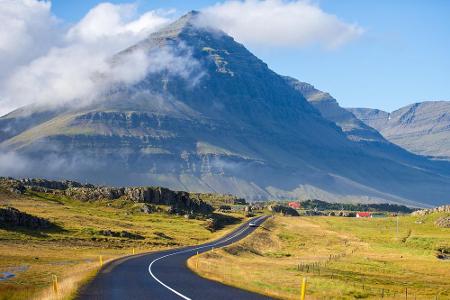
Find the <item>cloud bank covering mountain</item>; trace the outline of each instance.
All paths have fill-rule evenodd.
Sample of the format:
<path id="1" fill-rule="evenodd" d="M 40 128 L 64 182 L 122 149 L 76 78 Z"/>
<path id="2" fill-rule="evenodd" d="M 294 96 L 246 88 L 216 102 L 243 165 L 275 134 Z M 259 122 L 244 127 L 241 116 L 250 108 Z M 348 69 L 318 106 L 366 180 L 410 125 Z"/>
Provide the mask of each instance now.
<path id="1" fill-rule="evenodd" d="M 426 205 L 446 203 L 450 194 L 450 168 L 447 162 L 434 162 L 412 154 L 390 143 L 375 131 L 342 109 L 332 97 L 309 86 L 276 74 L 263 62 L 215 25 L 206 27 L 204 15 L 193 11 L 165 27 L 166 19 L 151 23 L 152 14 L 132 17 L 122 12 L 133 9 L 106 4 L 94 9 L 79 23 L 65 31 L 61 46 L 51 47 L 46 55 L 34 59 L 15 70 L 7 78 L 3 96 L 7 104 L 12 95 L 24 106 L 0 118 L 0 175 L 62 177 L 107 184 L 160 185 L 174 189 L 209 192 L 231 193 L 251 199 L 292 198 L 304 199 L 313 197 L 333 201 L 387 201 L 415 205 Z M 105 16 L 117 15 L 103 35 L 91 25 Z M 293 8 L 281 1 L 267 1 L 281 9 Z M 20 88 L 14 82 L 31 83 Z M 48 9 L 43 2 L 39 9 Z M 256 5 L 261 2 L 247 1 Z"/>
<path id="2" fill-rule="evenodd" d="M 174 20 L 174 11 L 152 10 L 139 15 L 136 4 L 120 4 L 102 3 L 93 8 L 76 24 L 67 24 L 51 15 L 51 1 L 19 0 L 17 1 L 2 1 L 0 7 L 0 16 L 3 28 L 0 39 L 0 116 L 17 108 L 28 104 L 61 105 L 76 101 L 89 102 L 118 83 L 131 83 L 142 77 L 142 73 L 151 62 L 138 64 L 132 62 L 145 60 L 136 53 L 132 53 L 138 57 L 130 57 L 130 63 L 120 66 L 129 70 L 110 69 L 108 59 L 117 52 L 143 39 L 151 33 Z M 206 8 L 201 21 L 203 25 L 221 29 L 238 37 L 241 42 L 260 45 L 280 46 L 318 44 L 327 47 L 337 47 L 361 35 L 364 29 L 355 24 L 348 24 L 325 12 L 312 3 L 300 1 L 287 2 L 279 0 L 257 1 L 229 1 Z M 98 74 L 109 78 L 98 81 Z M 242 23 L 251 17 L 251 22 Z"/>

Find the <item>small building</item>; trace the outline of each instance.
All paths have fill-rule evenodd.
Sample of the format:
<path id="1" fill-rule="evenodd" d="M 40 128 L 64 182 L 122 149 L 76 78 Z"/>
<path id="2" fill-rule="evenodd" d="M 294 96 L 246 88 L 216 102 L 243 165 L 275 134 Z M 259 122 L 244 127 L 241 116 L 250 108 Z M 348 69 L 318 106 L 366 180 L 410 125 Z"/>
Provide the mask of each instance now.
<path id="1" fill-rule="evenodd" d="M 298 202 L 290 202 L 289 201 L 288 206 L 294 209 L 300 209 L 301 207 L 300 203 Z"/>
<path id="2" fill-rule="evenodd" d="M 370 212 L 357 212 L 356 215 L 357 218 L 372 218 L 372 213 Z"/>

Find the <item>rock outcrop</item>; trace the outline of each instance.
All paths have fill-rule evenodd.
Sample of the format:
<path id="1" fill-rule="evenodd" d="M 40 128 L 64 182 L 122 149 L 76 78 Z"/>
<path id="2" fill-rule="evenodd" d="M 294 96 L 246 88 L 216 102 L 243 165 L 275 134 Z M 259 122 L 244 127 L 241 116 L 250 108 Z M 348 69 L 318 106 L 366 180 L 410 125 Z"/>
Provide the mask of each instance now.
<path id="1" fill-rule="evenodd" d="M 10 178 L 0 177 L 0 188 L 2 188 L 12 193 L 18 194 L 22 194 L 25 192 L 26 188 L 21 182 L 12 178 Z"/>
<path id="2" fill-rule="evenodd" d="M 45 219 L 28 214 L 17 209 L 12 207 L 7 207 L 5 208 L 0 208 L 0 228 L 7 228 L 5 229 L 16 228 L 37 229 L 49 229 L 56 226 L 49 221 Z"/>
<path id="3" fill-rule="evenodd" d="M 442 205 L 444 206 L 435 207 L 435 208 L 419 210 L 412 213 L 411 214 L 411 215 L 416 216 L 422 216 L 427 215 L 433 213 L 441 212 L 450 213 L 450 205 Z"/>
<path id="4" fill-rule="evenodd" d="M 20 180 L 21 183 L 26 186 L 31 186 L 36 188 L 40 187 L 46 189 L 51 189 L 64 190 L 70 188 L 85 187 L 89 187 L 91 188 L 95 186 L 88 184 L 84 185 L 78 182 L 67 180 L 58 181 L 39 178 L 26 178 Z"/>
<path id="5" fill-rule="evenodd" d="M 179 214 L 198 214 L 209 215 L 214 211 L 213 207 L 200 199 L 198 195 L 192 197 L 189 193 L 181 191 L 173 191 L 166 188 L 158 187 L 113 187 L 97 186 L 89 184 L 83 184 L 73 181 L 53 181 L 42 179 L 26 179 L 18 180 L 11 178 L 0 178 L 0 186 L 4 187 L 12 191 L 20 190 L 22 193 L 27 189 L 34 191 L 49 193 L 56 193 L 81 201 L 115 200 L 120 198 L 134 202 L 152 205 L 165 205 L 170 206 L 169 212 Z M 150 212 L 149 207 L 144 208 L 147 213 Z"/>
<path id="6" fill-rule="evenodd" d="M 286 216 L 299 216 L 299 214 L 296 210 L 292 208 L 287 206 L 277 205 L 269 205 L 268 208 L 268 210 L 276 213 L 280 213 Z"/>
<path id="7" fill-rule="evenodd" d="M 175 213 L 182 214 L 186 213 L 191 214 L 198 213 L 206 215 L 212 213 L 213 209 L 212 206 L 197 198 L 190 197 L 189 193 L 181 191 L 174 191 L 160 187 L 123 187 L 119 188 L 105 187 L 72 187 L 65 190 L 64 194 L 75 199 L 83 201 L 93 201 L 103 199 L 107 199 L 112 200 L 121 198 L 138 203 L 144 203 L 158 205 L 167 205 L 171 207 L 170 212 Z"/>

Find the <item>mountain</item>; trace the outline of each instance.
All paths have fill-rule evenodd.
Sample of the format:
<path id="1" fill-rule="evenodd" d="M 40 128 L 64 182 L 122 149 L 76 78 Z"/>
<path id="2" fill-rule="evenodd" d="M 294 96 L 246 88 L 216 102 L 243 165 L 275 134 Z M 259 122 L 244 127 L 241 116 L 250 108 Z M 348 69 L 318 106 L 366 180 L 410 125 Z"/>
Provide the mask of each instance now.
<path id="1" fill-rule="evenodd" d="M 428 102 L 416 103 L 399 109 L 391 113 L 375 109 L 359 108 L 352 108 L 348 110 L 368 125 L 376 129 L 388 140 L 414 153 L 431 157 L 432 158 L 450 160 L 450 102 L 446 101 L 430 101 Z"/>
<path id="2" fill-rule="evenodd" d="M 103 184 L 124 185 L 162 185 L 172 189 L 205 192 L 231 193 L 250 200 L 315 198 L 331 201 L 364 202 L 389 202 L 420 206 L 446 203 L 450 198 L 450 163 L 435 162 L 408 152 L 386 141 L 374 130 L 356 120 L 352 120 L 359 128 L 352 130 L 332 118 L 328 119 L 283 77 L 270 70 L 266 64 L 225 33 L 199 25 L 200 14 L 192 12 L 133 46 L 120 52 L 111 59 L 111 64 L 127 63 L 127 56 L 142 52 L 154 62 L 147 75 L 135 84 L 119 85 L 89 105 L 81 106 L 70 105 L 56 109 L 39 106 L 22 108 L 0 119 L 0 148 L 4 157 L 2 161 L 13 167 L 0 169 L 0 175 L 66 178 Z"/>
<path id="3" fill-rule="evenodd" d="M 363 147 L 365 152 L 370 152 L 376 156 L 382 156 L 386 158 L 394 159 L 398 162 L 402 162 L 406 164 L 412 164 L 419 165 L 426 168 L 427 162 L 422 158 L 412 154 L 397 145 L 392 143 L 386 139 L 375 129 L 371 127 L 359 119 L 350 111 L 340 106 L 335 98 L 328 93 L 319 90 L 315 88 L 311 84 L 303 82 L 288 76 L 284 76 L 285 80 L 307 100 L 313 106 L 318 110 L 323 117 L 339 126 L 346 135 L 349 140 L 359 144 Z"/>
<path id="4" fill-rule="evenodd" d="M 350 139 L 356 141 L 370 141 L 387 142 L 378 131 L 367 125 L 356 117 L 349 111 L 344 108 L 340 107 L 336 99 L 334 98 L 328 93 L 318 90 L 312 85 L 308 83 L 302 82 L 294 78 L 285 75 L 285 80 L 295 89 L 301 93 L 309 103 L 313 105 L 321 114 L 325 118 L 337 124 Z"/>

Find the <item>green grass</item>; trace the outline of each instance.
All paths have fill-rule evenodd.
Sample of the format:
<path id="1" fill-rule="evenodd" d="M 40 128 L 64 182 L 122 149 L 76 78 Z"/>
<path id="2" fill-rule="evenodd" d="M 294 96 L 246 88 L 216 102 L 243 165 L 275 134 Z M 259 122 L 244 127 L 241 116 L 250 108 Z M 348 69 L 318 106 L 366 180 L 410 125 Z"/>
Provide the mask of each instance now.
<path id="1" fill-rule="evenodd" d="M 56 274 L 61 282 L 67 284 L 69 292 L 63 297 L 69 297 L 88 276 L 94 274 L 98 268 L 100 254 L 104 261 L 131 254 L 134 247 L 137 253 L 201 243 L 217 237 L 236 225 L 230 224 L 220 231 L 212 232 L 205 228 L 205 219 L 187 219 L 182 216 L 170 215 L 163 212 L 159 213 L 145 214 L 140 212 L 139 204 L 121 199 L 87 202 L 83 202 L 59 195 L 43 193 L 28 192 L 24 195 L 16 195 L 0 190 L 0 207 L 11 206 L 29 214 L 45 218 L 55 223 L 59 229 L 41 231 L 21 229 L 8 230 L 0 229 L 0 273 L 8 271 L 17 274 L 14 278 L 0 282 L 0 299 L 28 299 L 45 297 L 50 294 L 46 291 L 51 281 L 51 275 Z M 103 236 L 101 230 L 125 231 L 143 236 L 144 240 L 136 240 L 118 237 Z M 243 216 L 234 215 L 239 222 Z"/>
<path id="2" fill-rule="evenodd" d="M 365 298 L 380 299 L 383 293 L 385 298 L 391 299 L 404 298 L 407 288 L 411 299 L 433 299 L 437 295 L 439 299 L 450 299 L 450 261 L 436 259 L 437 249 L 448 249 L 450 242 L 450 228 L 437 228 L 434 224 L 440 213 L 423 217 L 404 216 L 399 218 L 399 230 L 397 235 L 396 217 L 365 219 L 337 217 L 276 217 L 268 221 L 252 235 L 238 243 L 212 253 L 208 252 L 190 260 L 188 265 L 202 276 L 278 298 L 289 299 L 298 299 L 300 291 L 300 284 L 303 277 L 308 277 L 307 299 L 346 299 Z M 198 269 L 195 268 L 194 259 L 198 259 Z"/>

